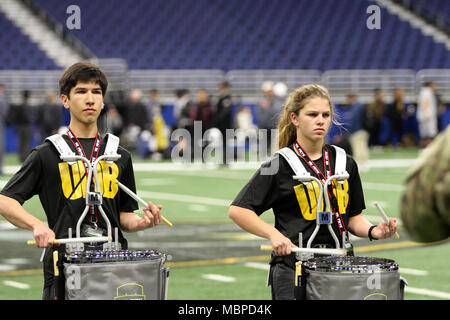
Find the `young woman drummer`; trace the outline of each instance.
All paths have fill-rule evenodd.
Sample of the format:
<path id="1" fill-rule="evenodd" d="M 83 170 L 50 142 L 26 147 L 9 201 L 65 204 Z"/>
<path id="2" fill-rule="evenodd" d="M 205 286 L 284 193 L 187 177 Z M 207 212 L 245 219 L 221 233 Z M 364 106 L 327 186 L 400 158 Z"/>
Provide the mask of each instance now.
<path id="1" fill-rule="evenodd" d="M 283 156 L 275 154 L 273 158 L 263 164 L 238 194 L 229 209 L 229 216 L 235 223 L 248 232 L 270 240 L 273 250 L 269 280 L 272 287 L 272 299 L 294 300 L 295 257 L 291 249 L 298 246 L 298 235 L 302 231 L 304 248 L 316 225 L 316 210 L 319 187 L 313 182 L 306 186 L 293 178 L 294 172 Z M 289 147 L 297 154 L 305 168 L 313 176 L 323 181 L 334 174 L 336 151 L 334 147 L 323 142 L 335 117 L 333 106 L 327 89 L 319 85 L 312 84 L 297 88 L 287 97 L 278 125 L 278 149 Z M 333 230 L 341 242 L 342 233 L 350 232 L 359 237 L 368 237 L 372 240 L 391 237 L 396 231 L 396 219 L 389 219 L 390 223 L 381 222 L 375 227 L 361 214 L 365 206 L 363 192 L 357 166 L 354 160 L 347 155 L 346 167 L 349 177 L 343 184 L 337 183 L 327 191 L 333 203 Z M 312 247 L 335 247 L 335 243 L 327 228 L 321 228 L 313 241 Z M 275 227 L 259 218 L 261 214 L 269 209 L 273 210 L 275 217 Z"/>

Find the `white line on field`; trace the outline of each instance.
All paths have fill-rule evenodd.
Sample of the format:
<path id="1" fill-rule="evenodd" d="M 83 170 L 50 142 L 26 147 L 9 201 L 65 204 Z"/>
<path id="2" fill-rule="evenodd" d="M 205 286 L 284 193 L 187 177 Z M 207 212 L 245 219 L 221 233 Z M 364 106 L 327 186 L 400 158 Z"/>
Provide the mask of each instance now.
<path id="1" fill-rule="evenodd" d="M 231 205 L 232 200 L 219 199 L 215 198 L 203 197 L 187 195 L 182 194 L 166 193 L 159 192 L 143 191 L 138 191 L 138 195 L 145 198 L 149 198 L 148 202 L 149 201 L 154 198 L 164 200 L 168 200 L 181 202 L 186 203 L 186 202 L 191 203 L 220 206 L 225 206 L 227 207 Z"/>
<path id="2" fill-rule="evenodd" d="M 29 289 L 30 287 L 30 285 L 29 284 L 13 281 L 8 280 L 4 280 L 3 283 L 4 285 L 20 289 Z"/>
<path id="3" fill-rule="evenodd" d="M 134 171 L 148 172 L 153 171 L 172 171 L 176 170 L 183 171 L 195 171 L 216 170 L 219 165 L 212 163 L 193 163 L 171 162 L 160 162 L 162 163 L 148 161 L 146 162 L 134 162 L 133 167 Z M 394 168 L 409 167 L 414 164 L 417 159 L 381 159 L 377 160 L 369 160 L 367 164 L 368 168 Z M 259 168 L 263 161 L 257 162 L 252 162 L 243 161 L 239 162 L 230 163 L 229 168 L 235 170 L 255 170 Z M 4 172 L 8 174 L 14 174 L 20 169 L 20 165 L 10 165 L 8 166 L 4 166 Z"/>
<path id="4" fill-rule="evenodd" d="M 176 184 L 176 179 L 166 178 L 147 178 L 143 179 L 140 179 L 140 184 L 147 186 L 163 185 Z"/>
<path id="5" fill-rule="evenodd" d="M 428 271 L 424 270 L 413 269 L 409 268 L 399 267 L 401 275 L 402 274 L 408 274 L 413 275 L 424 276 L 428 275 Z"/>
<path id="6" fill-rule="evenodd" d="M 7 221 L 0 221 L 0 230 L 14 230 L 18 229 L 18 228 L 9 222 Z"/>
<path id="7" fill-rule="evenodd" d="M 245 264 L 244 262 L 244 266 L 251 268 L 263 270 L 269 270 L 270 266 L 268 263 L 249 262 L 246 262 Z"/>
<path id="8" fill-rule="evenodd" d="M 7 264 L 17 265 L 18 264 L 26 264 L 30 262 L 31 261 L 27 258 L 10 258 L 6 259 L 3 259 L 2 261 Z"/>
<path id="9" fill-rule="evenodd" d="M 422 295 L 425 295 L 440 298 L 446 299 L 450 299 L 450 293 L 445 292 L 437 291 L 421 288 L 417 288 L 406 286 L 405 288 L 405 292 Z"/>
<path id="10" fill-rule="evenodd" d="M 363 189 L 367 189 L 374 190 L 391 192 L 392 191 L 402 191 L 404 190 L 404 186 L 403 185 L 393 184 L 379 183 L 365 182 L 363 181 L 362 183 Z"/>
<path id="11" fill-rule="evenodd" d="M 188 208 L 190 211 L 205 212 L 208 210 L 208 207 L 204 205 L 196 204 L 190 204 L 189 203 Z"/>
<path id="12" fill-rule="evenodd" d="M 424 276 L 428 275 L 428 271 L 422 270 L 413 269 L 401 267 L 400 269 L 400 273 L 403 274 L 416 275 L 420 276 Z M 244 266 L 251 268 L 259 269 L 264 270 L 269 270 L 270 266 L 269 264 L 260 263 L 256 262 L 247 262 L 243 264 L 245 265 Z"/>
<path id="13" fill-rule="evenodd" d="M 232 282 L 236 282 L 236 278 L 232 277 L 215 274 L 203 274 L 202 277 L 203 278 L 205 279 L 217 281 L 230 283 Z"/>
<path id="14" fill-rule="evenodd" d="M 17 269 L 18 268 L 14 265 L 8 264 L 0 264 L 0 271 L 9 271 Z"/>

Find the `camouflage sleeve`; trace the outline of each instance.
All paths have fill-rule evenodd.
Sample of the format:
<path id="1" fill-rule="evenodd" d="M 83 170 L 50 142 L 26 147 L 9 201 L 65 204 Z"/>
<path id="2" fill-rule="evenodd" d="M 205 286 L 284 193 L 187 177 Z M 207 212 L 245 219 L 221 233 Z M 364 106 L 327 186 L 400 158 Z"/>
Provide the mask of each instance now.
<path id="1" fill-rule="evenodd" d="M 450 125 L 446 130 L 437 136 L 434 140 L 422 153 L 417 161 L 409 171 L 405 184 L 405 189 L 402 194 L 401 201 L 401 216 L 403 224 L 413 240 L 421 242 L 433 242 L 447 239 L 450 235 Z"/>

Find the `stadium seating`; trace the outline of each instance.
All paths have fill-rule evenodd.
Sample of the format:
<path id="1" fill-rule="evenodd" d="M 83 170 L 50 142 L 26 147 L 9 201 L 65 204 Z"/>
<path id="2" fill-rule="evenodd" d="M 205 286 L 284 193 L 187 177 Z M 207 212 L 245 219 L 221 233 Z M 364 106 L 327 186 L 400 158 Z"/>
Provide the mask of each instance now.
<path id="1" fill-rule="evenodd" d="M 418 14 L 434 24 L 450 32 L 450 1 L 434 0 L 402 0 L 407 7 L 411 9 Z"/>
<path id="2" fill-rule="evenodd" d="M 0 12 L 0 42 L 1 46 L 0 55 L 0 69 L 29 70 L 34 70 L 36 69 L 43 70 L 60 69 L 55 64 L 38 46 L 22 33 L 20 29 L 18 28 Z"/>
<path id="3" fill-rule="evenodd" d="M 346 0 L 339 1 L 317 0 L 283 0 L 282 4 L 271 0 L 220 0 L 216 1 L 200 0 L 184 0 L 146 1 L 120 0 L 99 1 L 81 0 L 76 2 L 81 10 L 81 30 L 70 30 L 100 58 L 120 57 L 126 60 L 130 69 L 220 69 L 226 71 L 236 69 L 314 69 L 322 71 L 332 69 L 382 69 L 405 68 L 416 70 L 427 68 L 442 68 L 450 66 L 450 56 L 444 45 L 434 42 L 430 36 L 425 36 L 419 31 L 382 8 L 381 30 L 370 30 L 366 27 L 367 7 L 373 2 Z M 34 0 L 37 4 L 49 12 L 56 20 L 65 25 L 68 15 L 65 10 L 73 2 L 69 0 Z"/>

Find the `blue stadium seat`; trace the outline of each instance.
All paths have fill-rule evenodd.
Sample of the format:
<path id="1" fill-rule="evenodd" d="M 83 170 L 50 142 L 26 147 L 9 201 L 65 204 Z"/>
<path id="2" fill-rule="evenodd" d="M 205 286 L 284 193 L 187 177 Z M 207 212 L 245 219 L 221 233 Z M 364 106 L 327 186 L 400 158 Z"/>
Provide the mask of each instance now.
<path id="1" fill-rule="evenodd" d="M 190 68 L 220 68 L 226 71 L 234 68 L 247 69 L 261 68 L 272 69 L 316 69 L 321 70 L 351 68 L 409 68 L 417 70 L 427 68 L 450 68 L 450 55 L 447 49 L 386 10 L 382 8 L 382 30 L 370 30 L 366 28 L 366 7 L 373 2 L 348 0 L 335 1 L 323 0 L 283 0 L 282 4 L 272 0 L 175 0 L 153 1 L 117 0 L 77 0 L 77 4 L 81 10 L 81 30 L 65 30 L 79 39 L 100 58 L 124 58 L 131 69 Z M 64 26 L 68 15 L 65 9 L 74 2 L 70 0 L 33 0 Z M 439 7 L 438 1 L 410 0 L 435 12 L 434 7 L 449 13 L 450 1 Z M 0 36 L 2 44 L 11 44 L 11 48 L 18 45 L 20 30 L 12 34 L 8 25 L 8 33 L 16 36 Z M 37 59 L 32 53 L 30 65 L 35 69 Z M 0 67 L 4 68 L 5 61 L 16 63 L 9 59 L 0 61 Z M 0 27 L 6 28 L 4 19 L 0 18 Z"/>

